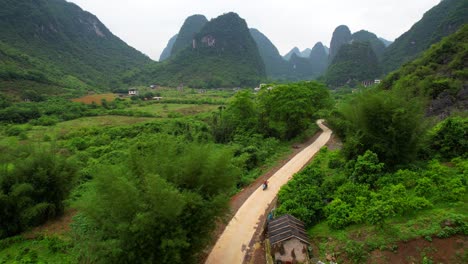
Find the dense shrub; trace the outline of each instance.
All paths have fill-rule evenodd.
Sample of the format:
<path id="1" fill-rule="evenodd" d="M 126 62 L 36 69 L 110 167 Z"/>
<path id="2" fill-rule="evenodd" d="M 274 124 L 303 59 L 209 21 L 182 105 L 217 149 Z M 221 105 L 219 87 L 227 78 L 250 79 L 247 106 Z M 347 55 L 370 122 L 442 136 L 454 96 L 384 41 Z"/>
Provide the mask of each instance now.
<path id="1" fill-rule="evenodd" d="M 73 181 L 77 170 L 75 166 L 64 158 L 50 151 L 34 150 L 21 153 L 22 159 L 17 159 L 12 163 L 4 162 L 0 171 L 0 238 L 10 236 L 18 233 L 29 227 L 38 225 L 51 218 L 61 214 L 64 210 L 64 206 L 63 202 L 67 197 L 73 185 Z"/>

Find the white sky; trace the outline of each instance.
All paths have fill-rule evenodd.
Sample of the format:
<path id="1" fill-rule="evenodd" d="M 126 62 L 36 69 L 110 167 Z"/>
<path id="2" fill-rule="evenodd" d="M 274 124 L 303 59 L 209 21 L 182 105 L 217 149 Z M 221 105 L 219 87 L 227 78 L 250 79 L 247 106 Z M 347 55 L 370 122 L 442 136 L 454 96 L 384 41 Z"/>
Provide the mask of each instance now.
<path id="1" fill-rule="evenodd" d="M 348 26 L 352 32 L 365 29 L 389 40 L 393 40 L 405 32 L 422 17 L 425 12 L 440 2 L 439 0 L 313 0 L 67 0 L 77 4 L 85 10 L 94 14 L 116 35 L 130 45 L 158 61 L 161 53 L 170 38 L 177 33 L 187 17 L 194 14 L 204 14 L 209 20 L 225 13 L 232 11 L 237 13 L 246 20 L 249 27 L 257 28 L 271 40 L 283 55 L 295 46 L 301 49 L 310 48 L 318 41 L 322 41 L 324 45 L 329 46 L 333 30 L 339 25 L 344 24 Z"/>

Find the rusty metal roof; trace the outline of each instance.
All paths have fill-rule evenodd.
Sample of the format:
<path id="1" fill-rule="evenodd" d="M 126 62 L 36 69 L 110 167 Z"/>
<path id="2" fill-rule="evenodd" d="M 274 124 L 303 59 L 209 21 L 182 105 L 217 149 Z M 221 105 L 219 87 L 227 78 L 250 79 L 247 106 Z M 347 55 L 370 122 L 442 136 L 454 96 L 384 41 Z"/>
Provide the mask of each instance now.
<path id="1" fill-rule="evenodd" d="M 271 245 L 287 240 L 294 237 L 305 243 L 310 245 L 309 239 L 306 231 L 304 223 L 291 215 L 287 214 L 280 217 L 270 221 L 268 224 L 268 237 L 270 241 Z"/>

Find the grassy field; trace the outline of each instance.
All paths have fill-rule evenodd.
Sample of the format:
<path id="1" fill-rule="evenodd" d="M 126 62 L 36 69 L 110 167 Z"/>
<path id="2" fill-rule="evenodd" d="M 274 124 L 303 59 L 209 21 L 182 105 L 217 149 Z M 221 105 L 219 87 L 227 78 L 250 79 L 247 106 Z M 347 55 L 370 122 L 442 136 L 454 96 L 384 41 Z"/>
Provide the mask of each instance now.
<path id="1" fill-rule="evenodd" d="M 168 117 L 172 113 L 178 113 L 184 116 L 190 115 L 194 115 L 215 110 L 219 107 L 217 105 L 213 105 L 181 104 L 169 104 L 162 102 L 160 103 L 154 103 L 142 106 L 137 105 L 130 108 L 127 110 L 133 110 L 141 112 L 144 112 L 152 114 L 163 117 Z"/>

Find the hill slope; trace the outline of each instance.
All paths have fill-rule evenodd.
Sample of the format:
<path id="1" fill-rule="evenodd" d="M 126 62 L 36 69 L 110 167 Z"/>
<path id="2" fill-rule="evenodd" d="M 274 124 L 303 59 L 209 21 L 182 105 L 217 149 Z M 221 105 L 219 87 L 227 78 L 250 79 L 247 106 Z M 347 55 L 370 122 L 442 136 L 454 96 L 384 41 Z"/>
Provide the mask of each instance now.
<path id="1" fill-rule="evenodd" d="M 276 79 L 280 78 L 284 78 L 288 75 L 289 67 L 287 62 L 282 57 L 277 49 L 271 41 L 262 33 L 256 29 L 250 29 L 250 33 L 256 43 L 261 57 L 265 65 L 266 74 L 270 78 Z"/>
<path id="2" fill-rule="evenodd" d="M 150 62 L 149 58 L 131 47 L 114 35 L 93 15 L 84 11 L 76 5 L 62 0 L 3 0 L 0 12 L 0 34 L 4 43 L 28 55 L 54 65 L 59 68 L 65 73 L 75 76 L 88 84 L 104 87 L 111 84 L 110 79 L 134 67 L 138 67 Z"/>
<path id="3" fill-rule="evenodd" d="M 439 41 L 445 36 L 452 34 L 462 25 L 468 23 L 468 1 L 464 0 L 444 0 L 424 14 L 423 18 L 411 27 L 412 28 L 394 41 L 386 50 L 383 59 L 384 72 L 388 72 L 394 70 L 406 62 L 410 61 L 433 44 Z"/>
<path id="4" fill-rule="evenodd" d="M 445 38 L 439 43 L 435 44 L 418 58 L 412 62 L 405 65 L 398 70 L 390 74 L 382 83 L 383 89 L 395 89 L 400 90 L 411 95 L 421 95 L 429 98 L 430 104 L 427 110 L 427 114 L 434 116 L 445 117 L 455 110 L 461 110 L 466 111 L 468 108 L 468 25 L 465 25 L 457 32 Z"/>

